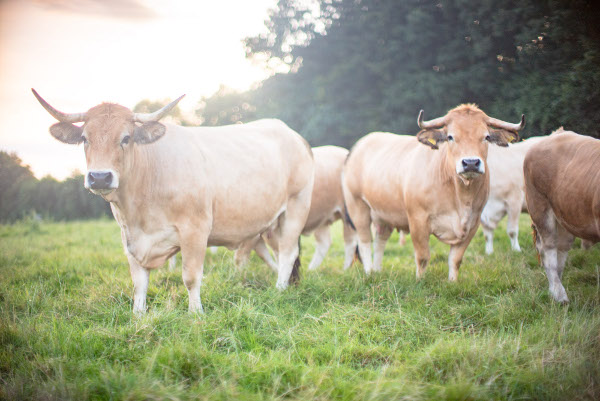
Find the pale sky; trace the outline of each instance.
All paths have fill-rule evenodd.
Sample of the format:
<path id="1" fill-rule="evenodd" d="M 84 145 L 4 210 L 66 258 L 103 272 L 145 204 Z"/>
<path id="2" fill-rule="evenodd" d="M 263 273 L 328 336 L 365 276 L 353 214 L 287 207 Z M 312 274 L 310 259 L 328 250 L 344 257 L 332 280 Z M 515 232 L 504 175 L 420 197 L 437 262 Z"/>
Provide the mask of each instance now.
<path id="1" fill-rule="evenodd" d="M 0 120 L 0 150 L 16 152 L 38 177 L 50 174 L 62 180 L 74 170 L 85 171 L 85 161 L 82 146 L 60 143 L 48 133 L 48 127 L 56 122 L 39 104 L 30 91 L 33 87 L 54 107 L 65 112 L 83 112 L 104 101 L 116 102 L 132 109 L 141 99 L 161 100 L 187 94 L 179 105 L 185 113 L 194 110 L 202 96 L 212 95 L 221 84 L 242 91 L 269 75 L 260 64 L 246 60 L 242 39 L 266 31 L 264 24 L 268 9 L 276 6 L 276 0 L 0 0 Z"/>

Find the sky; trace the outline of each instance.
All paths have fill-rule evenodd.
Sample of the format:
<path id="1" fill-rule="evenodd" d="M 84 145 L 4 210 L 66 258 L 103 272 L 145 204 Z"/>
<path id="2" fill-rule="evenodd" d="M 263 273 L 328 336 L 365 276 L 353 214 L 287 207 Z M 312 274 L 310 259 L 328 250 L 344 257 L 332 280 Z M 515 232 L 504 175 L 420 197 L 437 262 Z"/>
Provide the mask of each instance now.
<path id="1" fill-rule="evenodd" d="M 0 0 L 0 117 L 3 122 L 0 131 L 0 150 L 15 152 L 38 178 L 49 174 L 59 179 L 70 176 L 74 170 L 85 172 L 85 160 L 82 145 L 68 145 L 55 140 L 47 130 L 56 121 L 39 104 L 29 89 L 33 88 L 53 106 L 64 113 L 83 112 L 102 102 L 109 101 L 132 108 L 142 99 L 160 100 L 174 99 L 182 94 L 187 96 L 179 103 L 182 111 L 192 113 L 203 96 L 210 96 L 222 85 L 238 90 L 245 90 L 268 76 L 268 71 L 259 63 L 246 59 L 242 39 L 267 31 L 264 25 L 269 9 L 275 7 L 277 0 Z"/>

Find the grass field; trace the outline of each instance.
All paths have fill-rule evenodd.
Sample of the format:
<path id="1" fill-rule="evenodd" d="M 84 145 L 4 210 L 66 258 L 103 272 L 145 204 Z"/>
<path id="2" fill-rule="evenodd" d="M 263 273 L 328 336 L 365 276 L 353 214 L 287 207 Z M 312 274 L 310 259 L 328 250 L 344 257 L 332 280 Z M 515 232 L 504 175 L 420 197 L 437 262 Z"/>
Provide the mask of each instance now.
<path id="1" fill-rule="evenodd" d="M 340 224 L 334 225 L 334 245 L 322 267 L 314 273 L 303 270 L 301 284 L 279 293 L 274 287 L 275 276 L 256 256 L 243 272 L 233 268 L 232 253 L 224 250 L 207 257 L 202 295 L 205 314 L 198 318 L 187 313 L 188 298 L 179 272 L 153 271 L 148 296 L 149 313 L 139 319 L 132 315 L 132 285 L 116 222 L 107 220 L 63 224 L 29 222 L 0 226 L 0 399 L 84 400 L 211 399 L 268 400 L 272 399 L 415 400 L 541 399 L 545 400 L 600 399 L 600 245 L 588 250 L 572 249 L 563 280 L 571 302 L 567 307 L 556 304 L 549 297 L 546 278 L 533 252 L 528 215 L 521 217 L 520 240 L 524 253 L 511 253 L 506 233 L 498 229 L 494 256 L 485 257 L 483 236 L 479 232 L 468 250 L 457 283 L 447 283 L 447 247 L 432 238 L 432 262 L 423 281 L 415 282 L 413 252 L 410 239 L 404 247 L 398 246 L 396 233 L 388 244 L 383 272 L 366 278 L 359 263 L 344 273 L 341 269 L 343 253 Z M 307 266 L 315 246 L 311 238 L 303 238 L 303 269 Z"/>

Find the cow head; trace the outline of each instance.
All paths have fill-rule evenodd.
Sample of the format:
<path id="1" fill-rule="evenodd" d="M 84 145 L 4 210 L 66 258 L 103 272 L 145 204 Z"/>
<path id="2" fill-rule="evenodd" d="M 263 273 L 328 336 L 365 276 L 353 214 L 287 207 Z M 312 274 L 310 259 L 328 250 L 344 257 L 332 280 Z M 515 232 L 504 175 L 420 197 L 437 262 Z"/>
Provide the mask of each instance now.
<path id="1" fill-rule="evenodd" d="M 456 174 L 465 182 L 485 174 L 485 169 L 489 142 L 497 145 L 506 147 L 509 143 L 517 141 L 519 137 L 517 132 L 523 128 L 526 122 L 523 114 L 520 123 L 514 124 L 502 121 L 488 116 L 475 105 L 468 104 L 459 106 L 449 112 L 444 116 L 428 121 L 423 121 L 423 110 L 419 111 L 418 124 L 421 129 L 416 138 L 422 143 L 434 149 L 438 149 L 444 142 L 448 161 L 455 167 Z"/>
<path id="2" fill-rule="evenodd" d="M 158 121 L 174 108 L 183 96 L 177 99 L 161 109 L 153 113 L 134 113 L 125 107 L 116 104 L 104 103 L 94 107 L 84 113 L 69 114 L 58 111 L 48 104 L 36 91 L 32 89 L 33 93 L 42 106 L 54 117 L 60 122 L 50 126 L 50 133 L 57 139 L 64 143 L 73 144 L 83 143 L 88 170 L 84 182 L 85 187 L 98 194 L 106 195 L 118 188 L 121 174 L 129 161 L 135 146 L 153 143 L 165 134 L 166 127 Z M 73 124 L 77 122 L 84 122 L 81 126 Z"/>

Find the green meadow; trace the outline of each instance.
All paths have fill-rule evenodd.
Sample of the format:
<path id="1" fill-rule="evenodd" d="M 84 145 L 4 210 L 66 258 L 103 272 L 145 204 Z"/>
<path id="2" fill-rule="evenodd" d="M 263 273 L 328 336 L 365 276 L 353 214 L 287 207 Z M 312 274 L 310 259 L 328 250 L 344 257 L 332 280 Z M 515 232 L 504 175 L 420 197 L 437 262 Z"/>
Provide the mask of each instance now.
<path id="1" fill-rule="evenodd" d="M 188 299 L 179 268 L 171 273 L 165 268 L 151 273 L 147 315 L 136 318 L 132 313 L 132 284 L 117 225 L 113 220 L 61 223 L 28 221 L 0 226 L 0 399 L 13 400 L 31 399 L 40 400 L 275 400 L 439 400 L 551 400 L 600 399 L 600 245 L 584 252 L 577 242 L 569 257 L 563 278 L 571 303 L 563 307 L 550 299 L 546 278 L 532 246 L 529 215 L 522 215 L 520 238 L 523 253 L 511 252 L 504 225 L 497 231 L 494 256 L 485 257 L 483 235 L 479 232 L 468 249 L 456 284 L 447 282 L 447 246 L 431 238 L 432 260 L 424 279 L 416 283 L 412 244 L 409 238 L 404 248 L 398 245 L 395 233 L 388 244 L 382 272 L 366 277 L 359 262 L 342 272 L 343 248 L 339 221 L 333 228 L 334 244 L 320 270 L 309 273 L 306 269 L 314 248 L 313 238 L 302 238 L 302 274 L 300 283 L 281 293 L 274 288 L 276 277 L 255 255 L 244 270 L 234 268 L 232 253 L 221 248 L 216 255 L 207 254 L 202 295 L 205 314 L 198 317 L 187 313 Z"/>

